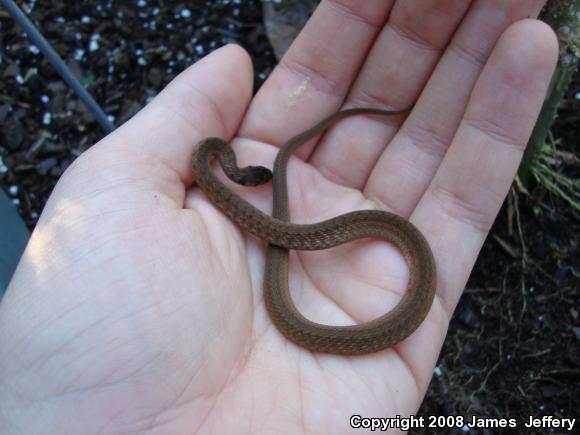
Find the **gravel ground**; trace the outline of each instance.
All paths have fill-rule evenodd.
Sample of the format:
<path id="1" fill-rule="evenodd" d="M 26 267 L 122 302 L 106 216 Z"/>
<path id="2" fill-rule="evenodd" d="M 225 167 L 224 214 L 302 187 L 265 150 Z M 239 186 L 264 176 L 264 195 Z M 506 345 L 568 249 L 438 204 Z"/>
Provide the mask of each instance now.
<path id="1" fill-rule="evenodd" d="M 420 415 L 474 415 L 523 418 L 546 415 L 576 417 L 580 408 L 579 391 L 580 332 L 578 313 L 580 219 L 577 212 L 539 186 L 527 195 L 510 194 L 480 255 L 454 318 L 427 396 L 420 410 Z M 32 7 L 31 17 L 117 125 L 131 117 L 165 86 L 175 75 L 212 50 L 228 42 L 236 41 L 249 51 L 254 61 L 256 88 L 266 79 L 276 62 L 264 32 L 260 2 L 255 0 L 233 1 L 140 1 L 130 2 L 53 0 L 49 2 L 28 1 L 20 3 Z M 33 228 L 47 198 L 59 177 L 74 158 L 102 136 L 99 127 L 34 46 L 29 43 L 7 15 L 0 10 L 0 184 L 17 206 L 28 227 Z M 578 150 L 566 145 L 578 140 L 579 81 L 577 76 L 568 98 L 563 103 L 559 119 L 553 129 L 556 146 L 569 157 L 559 170 L 572 177 L 578 178 Z"/>

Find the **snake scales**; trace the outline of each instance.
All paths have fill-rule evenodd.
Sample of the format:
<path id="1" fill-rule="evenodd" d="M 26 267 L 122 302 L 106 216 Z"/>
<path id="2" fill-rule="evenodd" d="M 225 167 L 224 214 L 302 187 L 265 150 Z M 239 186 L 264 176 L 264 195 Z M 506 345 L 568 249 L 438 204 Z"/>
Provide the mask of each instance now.
<path id="1" fill-rule="evenodd" d="M 339 111 L 327 117 L 311 128 L 293 137 L 280 149 L 274 164 L 273 172 L 261 166 L 238 168 L 235 155 L 229 144 L 218 138 L 206 138 L 196 145 L 192 160 L 194 177 L 197 184 L 213 202 L 230 218 L 247 231 L 268 242 L 264 284 L 265 303 L 271 319 L 284 336 L 297 344 L 312 351 L 349 355 L 367 354 L 392 346 L 410 335 L 424 320 L 432 304 L 436 286 L 436 272 L 434 259 L 427 241 L 413 224 L 391 213 L 377 210 L 355 211 L 321 222 L 312 224 L 291 224 L 289 218 L 286 167 L 292 152 L 300 145 L 323 131 L 333 123 L 348 116 L 364 114 L 381 115 L 397 115 L 408 110 L 390 111 L 368 108 L 356 108 Z M 307 319 L 298 312 L 291 298 L 288 282 L 289 249 L 302 250 L 317 250 L 329 248 L 358 239 L 370 237 L 380 238 L 392 243 L 399 249 L 409 267 L 409 278 L 406 292 L 394 309 L 380 317 L 361 325 L 343 326 L 333 326 L 318 324 Z M 230 179 L 242 185 L 255 186 L 273 180 L 273 216 L 265 214 L 234 193 L 221 182 L 211 170 L 210 161 L 216 155 L 219 159 L 223 170 Z"/>

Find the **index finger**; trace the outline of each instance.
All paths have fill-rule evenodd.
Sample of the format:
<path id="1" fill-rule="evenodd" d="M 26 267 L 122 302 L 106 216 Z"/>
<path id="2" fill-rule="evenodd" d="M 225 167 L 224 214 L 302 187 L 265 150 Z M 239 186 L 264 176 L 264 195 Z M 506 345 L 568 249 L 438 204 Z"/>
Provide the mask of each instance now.
<path id="1" fill-rule="evenodd" d="M 297 133 L 310 126 L 322 116 L 337 110 L 341 105 L 365 58 L 388 16 L 394 1 L 323 0 L 305 27 L 254 99 L 239 132 L 240 136 L 279 145 Z"/>

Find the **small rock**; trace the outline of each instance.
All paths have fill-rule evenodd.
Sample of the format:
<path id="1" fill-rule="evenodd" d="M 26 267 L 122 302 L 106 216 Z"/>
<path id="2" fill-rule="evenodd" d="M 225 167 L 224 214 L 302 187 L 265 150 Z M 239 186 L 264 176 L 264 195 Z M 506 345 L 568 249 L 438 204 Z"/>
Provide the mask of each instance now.
<path id="1" fill-rule="evenodd" d="M 8 104 L 4 104 L 0 106 L 0 123 L 4 123 L 8 114 L 9 114 L 11 110 L 11 106 Z"/>
<path id="2" fill-rule="evenodd" d="M 45 175 L 49 173 L 57 164 L 58 162 L 56 158 L 52 157 L 44 159 L 37 164 L 37 170 L 41 175 Z"/>
<path id="3" fill-rule="evenodd" d="M 156 67 L 152 67 L 149 71 L 147 76 L 148 80 L 153 86 L 158 87 L 163 83 L 164 75 L 161 69 Z"/>
<path id="4" fill-rule="evenodd" d="M 5 70 L 2 77 L 6 78 L 11 77 L 15 77 L 20 75 L 20 67 L 17 63 L 13 62 L 14 63 L 9 64 L 7 68 Z"/>
<path id="5" fill-rule="evenodd" d="M 6 147 L 10 150 L 15 150 L 19 148 L 23 141 L 24 137 L 24 130 L 22 125 L 20 121 L 15 117 L 11 117 L 3 123 L 2 130 L 2 140 Z"/>

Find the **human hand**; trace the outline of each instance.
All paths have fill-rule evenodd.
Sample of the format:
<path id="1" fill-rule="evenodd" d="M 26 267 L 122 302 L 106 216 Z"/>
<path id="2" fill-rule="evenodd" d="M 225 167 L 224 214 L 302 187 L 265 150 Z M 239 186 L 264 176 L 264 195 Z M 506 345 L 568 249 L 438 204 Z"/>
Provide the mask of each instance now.
<path id="1" fill-rule="evenodd" d="M 40 219 L 0 309 L 0 433 L 117 433 L 129 431 L 159 433 L 345 433 L 350 415 L 379 416 L 409 415 L 416 411 L 425 392 L 451 316 L 481 246 L 510 185 L 545 94 L 557 54 L 554 36 L 546 26 L 533 20 L 515 21 L 537 14 L 543 1 L 485 2 L 396 2 L 367 2 L 324 0 L 295 44 L 255 98 L 251 100 L 252 72 L 248 57 L 239 47 L 226 46 L 189 68 L 137 116 L 78 158 L 58 183 Z M 291 221 L 314 222 L 352 210 L 377 206 L 408 218 L 426 235 L 438 264 L 438 293 L 428 317 L 415 333 L 393 348 L 359 358 L 310 353 L 285 340 L 268 319 L 261 297 L 265 244 L 240 231 L 192 186 L 189 156 L 196 142 L 209 135 L 232 139 L 241 164 L 271 166 L 278 146 L 319 119 L 343 107 L 402 108 L 419 99 L 402 126 L 387 118 L 360 117 L 344 120 L 315 143 L 306 144 L 289 164 Z M 405 287 L 407 269 L 397 251 L 382 241 L 364 241 L 321 252 L 293 253 L 289 280 L 298 308 L 311 319 L 328 324 L 367 321 L 393 308 Z M 235 187 L 237 192 L 268 213 L 272 194 L 267 186 L 254 189 Z"/>

